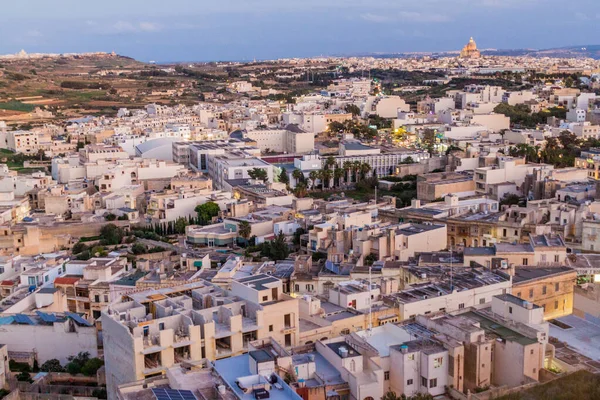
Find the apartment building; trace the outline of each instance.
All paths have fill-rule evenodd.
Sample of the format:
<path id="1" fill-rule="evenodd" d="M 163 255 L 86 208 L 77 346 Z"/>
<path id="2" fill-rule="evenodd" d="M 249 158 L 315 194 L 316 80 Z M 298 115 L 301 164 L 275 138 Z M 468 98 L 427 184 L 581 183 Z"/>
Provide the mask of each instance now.
<path id="1" fill-rule="evenodd" d="M 213 191 L 202 189 L 194 189 L 190 190 L 180 189 L 176 192 L 171 190 L 167 190 L 163 192 L 151 194 L 148 201 L 147 212 L 147 216 L 155 222 L 161 223 L 168 222 L 173 222 L 180 218 L 186 218 L 197 215 L 195 210 L 196 206 L 209 202 L 214 202 L 218 204 L 221 209 L 226 209 L 225 204 L 231 201 L 232 194 L 228 192 L 217 191 Z"/>
<path id="2" fill-rule="evenodd" d="M 454 195 L 458 197 L 463 197 L 475 194 L 475 183 L 472 176 L 466 174 L 447 172 L 433 173 L 417 176 L 417 199 L 427 202 L 435 201 L 439 199 L 444 198 L 448 195 Z"/>
<path id="3" fill-rule="evenodd" d="M 369 228 L 358 227 L 353 229 L 354 233 L 353 237 L 352 246 L 354 253 L 361 255 L 360 265 L 365 257 L 371 254 L 375 254 L 378 260 L 391 260 L 406 261 L 417 253 L 422 252 L 443 250 L 447 248 L 447 229 L 446 225 L 438 224 L 414 224 L 408 223 L 406 224 L 394 225 L 390 226 Z"/>
<path id="4" fill-rule="evenodd" d="M 574 300 L 574 288 L 577 282 L 577 271 L 568 267 L 563 267 L 539 268 L 532 267 L 528 268 L 519 267 L 514 269 L 512 292 L 518 297 L 536 305 L 543 310 L 543 317 L 547 320 L 569 315 L 573 313 Z"/>
<path id="5" fill-rule="evenodd" d="M 370 115 L 377 115 L 382 118 L 396 118 L 398 114 L 398 111 L 409 112 L 410 110 L 410 105 L 405 102 L 400 96 L 393 96 L 368 96 L 362 108 L 362 116 L 367 117 Z"/>
<path id="6" fill-rule="evenodd" d="M 198 361 L 204 358 L 214 360 L 241 354 L 248 351 L 248 343 L 254 340 L 271 337 L 279 341 L 289 348 L 298 344 L 299 336 L 299 312 L 297 300 L 283 294 L 282 283 L 279 279 L 266 275 L 256 275 L 233 282 L 231 291 L 226 291 L 206 282 L 188 283 L 179 288 L 152 289 L 128 294 L 121 303 L 112 304 L 102 313 L 104 346 L 107 371 L 107 386 L 109 393 L 115 393 L 119 384 L 138 380 L 160 374 L 175 364 L 184 361 Z M 169 296 L 169 292 L 178 294 Z"/>
<path id="7" fill-rule="evenodd" d="M 314 131 L 306 131 L 294 124 L 289 124 L 283 129 L 261 129 L 248 131 L 244 133 L 244 138 L 248 138 L 254 141 L 259 149 L 263 152 L 267 150 L 278 153 L 305 154 L 314 151 Z M 321 130 L 317 130 L 319 133 Z"/>
<path id="8" fill-rule="evenodd" d="M 501 199 L 506 194 L 510 193 L 521 194 L 523 189 L 521 187 L 524 182 L 527 175 L 533 174 L 535 170 L 539 169 L 550 170 L 554 169 L 552 165 L 544 164 L 525 164 L 523 160 L 510 157 L 498 157 L 498 166 L 476 168 L 474 172 L 474 178 L 476 187 L 475 189 L 477 193 L 490 195 L 497 199 Z M 509 185 L 501 185 L 507 183 Z M 498 188 L 499 184 L 502 187 Z"/>
<path id="9" fill-rule="evenodd" d="M 500 272 L 496 273 L 482 268 L 475 268 L 471 269 L 462 269 L 453 273 L 453 277 L 449 276 L 434 283 L 428 282 L 413 285 L 409 288 L 384 297 L 384 304 L 399 306 L 400 321 L 414 318 L 418 315 L 425 315 L 441 311 L 446 312 L 452 312 L 491 302 L 492 297 L 499 294 L 510 293 L 512 284 L 510 276 Z"/>

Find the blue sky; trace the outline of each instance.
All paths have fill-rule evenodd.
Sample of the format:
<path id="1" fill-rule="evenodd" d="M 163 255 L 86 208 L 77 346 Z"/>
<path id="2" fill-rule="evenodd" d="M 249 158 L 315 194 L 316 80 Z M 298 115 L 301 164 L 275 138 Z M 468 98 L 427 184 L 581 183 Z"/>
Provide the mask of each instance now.
<path id="1" fill-rule="evenodd" d="M 3 3 L 0 15 L 0 54 L 14 53 L 23 49 L 29 52 L 59 52 L 112 51 L 142 60 L 171 61 L 242 60 L 376 52 L 459 50 L 473 35 L 480 48 L 542 48 L 600 43 L 600 13 L 596 0 L 573 0 L 567 3 L 556 0 L 259 0 L 20 0 Z"/>

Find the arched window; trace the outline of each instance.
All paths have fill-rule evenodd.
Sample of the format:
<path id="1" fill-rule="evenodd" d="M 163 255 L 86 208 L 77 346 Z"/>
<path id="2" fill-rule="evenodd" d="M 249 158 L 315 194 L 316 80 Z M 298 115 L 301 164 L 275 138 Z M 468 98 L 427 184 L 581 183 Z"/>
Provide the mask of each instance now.
<path id="1" fill-rule="evenodd" d="M 476 239 L 473 240 L 473 245 L 474 247 L 478 247 L 478 240 Z"/>

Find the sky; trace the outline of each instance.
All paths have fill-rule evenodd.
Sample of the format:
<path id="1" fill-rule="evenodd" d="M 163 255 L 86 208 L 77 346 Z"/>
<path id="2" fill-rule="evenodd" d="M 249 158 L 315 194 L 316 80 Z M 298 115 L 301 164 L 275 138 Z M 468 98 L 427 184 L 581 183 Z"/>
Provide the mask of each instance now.
<path id="1" fill-rule="evenodd" d="M 266 59 L 328 55 L 459 50 L 473 35 L 480 49 L 550 48 L 563 46 L 600 44 L 600 16 L 596 0 L 572 0 L 567 3 L 559 0 L 260 0 L 20 0 L 2 3 L 0 14 L 0 54 L 16 53 L 22 49 L 28 52 L 66 53 L 71 52 L 111 51 L 143 61 L 169 62 Z"/>

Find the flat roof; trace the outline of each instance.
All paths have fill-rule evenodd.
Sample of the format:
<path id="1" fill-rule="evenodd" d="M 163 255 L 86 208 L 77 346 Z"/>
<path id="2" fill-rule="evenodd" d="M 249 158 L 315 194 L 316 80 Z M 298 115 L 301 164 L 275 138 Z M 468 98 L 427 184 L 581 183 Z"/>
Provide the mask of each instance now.
<path id="1" fill-rule="evenodd" d="M 481 328 L 485 330 L 486 333 L 494 335 L 507 341 L 511 341 L 526 345 L 537 343 L 537 339 L 530 338 L 507 327 L 476 312 L 470 311 L 460 315 L 479 323 Z"/>
<path id="2" fill-rule="evenodd" d="M 537 305 L 520 298 L 514 295 L 506 293 L 507 294 L 496 295 L 495 297 L 503 301 L 509 302 L 524 308 L 527 308 L 528 304 L 532 304 L 533 308 L 541 308 L 541 307 Z"/>
<path id="3" fill-rule="evenodd" d="M 527 268 L 517 267 L 515 269 L 515 273 L 513 277 L 513 283 L 520 283 L 556 275 L 559 275 L 575 271 L 574 269 L 567 267 L 541 268 Z"/>

